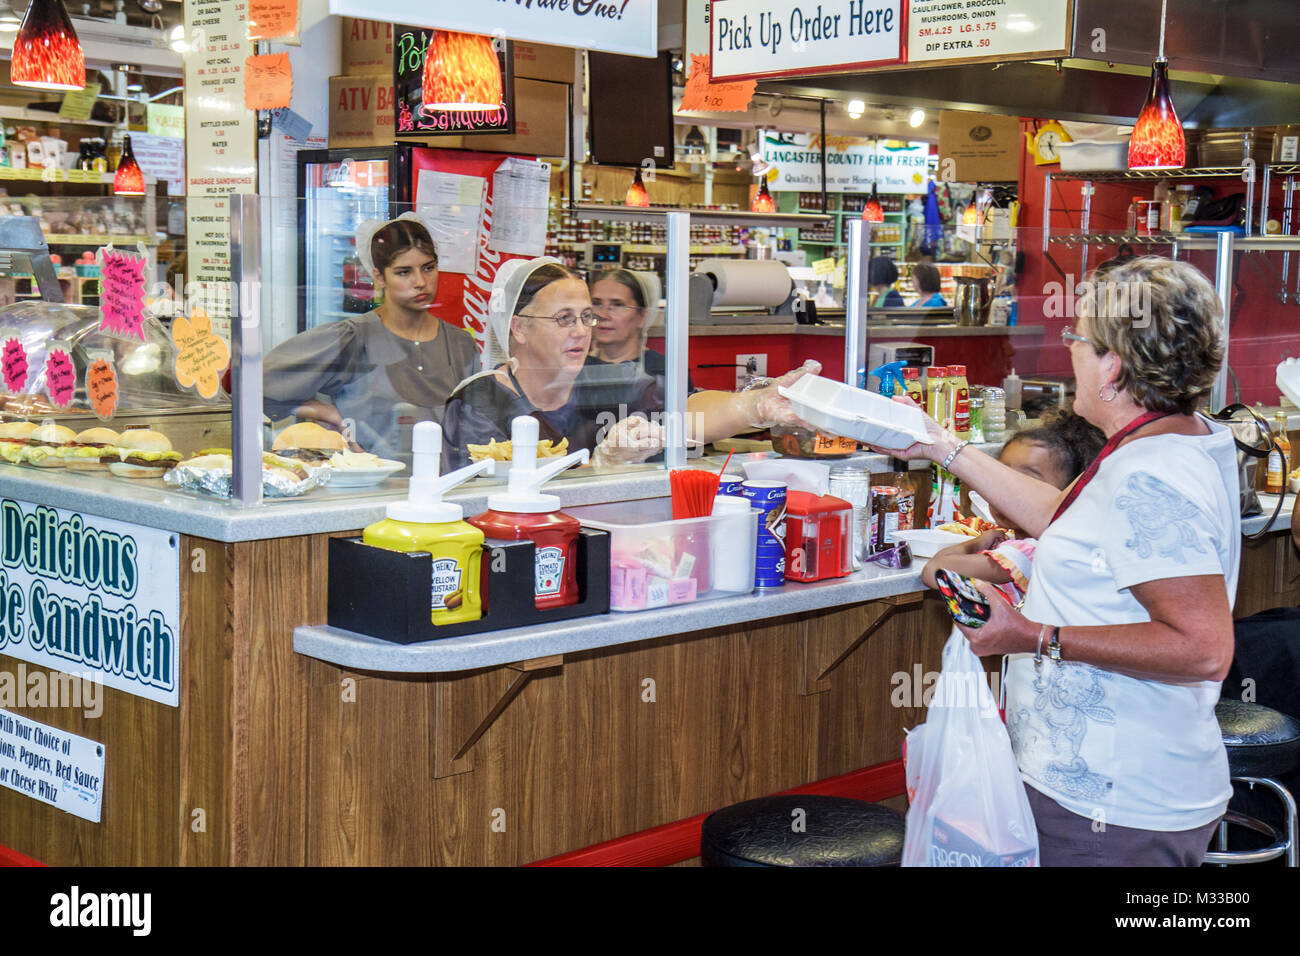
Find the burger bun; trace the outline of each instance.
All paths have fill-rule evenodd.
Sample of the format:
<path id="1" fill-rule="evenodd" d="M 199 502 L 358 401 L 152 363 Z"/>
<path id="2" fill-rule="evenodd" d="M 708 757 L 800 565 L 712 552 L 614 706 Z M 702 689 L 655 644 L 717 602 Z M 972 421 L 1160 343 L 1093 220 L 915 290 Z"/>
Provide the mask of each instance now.
<path id="1" fill-rule="evenodd" d="M 313 422 L 301 422 L 283 429 L 275 439 L 272 450 L 277 452 L 282 450 L 300 448 L 328 452 L 343 451 L 347 449 L 347 445 L 342 435 Z"/>
<path id="2" fill-rule="evenodd" d="M 42 443 L 52 446 L 60 446 L 76 440 L 76 433 L 65 426 L 50 423 L 39 426 L 33 430 L 27 436 L 29 443 Z M 48 468 L 59 468 L 64 467 L 65 463 L 64 459 L 52 453 L 40 460 L 27 462 L 35 467 Z"/>

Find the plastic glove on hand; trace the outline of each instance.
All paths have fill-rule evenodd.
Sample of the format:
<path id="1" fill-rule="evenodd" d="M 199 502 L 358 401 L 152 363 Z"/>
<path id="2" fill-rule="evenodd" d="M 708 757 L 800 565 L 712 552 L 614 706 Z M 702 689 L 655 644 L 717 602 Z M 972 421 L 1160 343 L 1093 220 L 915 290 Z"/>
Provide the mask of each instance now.
<path id="1" fill-rule="evenodd" d="M 596 468 L 630 464 L 642 462 L 662 450 L 666 440 L 663 427 L 649 422 L 637 415 L 618 421 L 609 431 L 596 449 L 592 457 L 592 464 Z"/>
<path id="2" fill-rule="evenodd" d="M 805 375 L 819 375 L 822 369 L 821 364 L 814 360 L 806 360 L 803 365 L 786 373 L 773 381 L 771 385 L 742 394 L 752 402 L 747 415 L 747 421 L 753 428 L 766 428 L 776 425 L 799 427 L 815 431 L 815 427 L 800 419 L 787 399 L 779 394 L 778 387 L 788 387 Z"/>

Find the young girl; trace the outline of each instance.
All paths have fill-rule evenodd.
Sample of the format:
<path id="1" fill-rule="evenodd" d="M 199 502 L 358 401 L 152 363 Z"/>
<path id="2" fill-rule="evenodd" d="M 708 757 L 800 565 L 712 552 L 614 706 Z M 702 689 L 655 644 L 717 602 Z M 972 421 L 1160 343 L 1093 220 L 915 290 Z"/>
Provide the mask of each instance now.
<path id="1" fill-rule="evenodd" d="M 999 460 L 1013 469 L 1047 482 L 1064 490 L 1083 472 L 1105 445 L 1103 432 L 1073 412 L 1061 410 L 1046 417 L 1037 428 L 1019 431 L 1005 442 Z M 923 579 L 928 587 L 936 588 L 935 571 L 945 569 L 994 584 L 1013 605 L 1020 605 L 1028 588 L 1035 545 L 1034 539 L 1025 537 L 1020 529 L 1011 528 L 1008 520 L 994 509 L 989 509 L 996 523 L 1015 532 L 1017 537 L 1009 538 L 1004 530 L 992 530 L 941 550 L 928 562 L 923 571 Z"/>

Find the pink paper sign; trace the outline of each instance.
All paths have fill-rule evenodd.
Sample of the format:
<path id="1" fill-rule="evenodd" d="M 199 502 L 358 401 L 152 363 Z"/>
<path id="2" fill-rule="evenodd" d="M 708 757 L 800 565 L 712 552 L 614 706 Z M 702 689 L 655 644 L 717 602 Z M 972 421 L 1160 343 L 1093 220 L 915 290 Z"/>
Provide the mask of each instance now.
<path id="1" fill-rule="evenodd" d="M 139 256 L 105 248 L 100 251 L 101 261 L 101 304 L 102 316 L 101 329 L 118 333 L 144 340 L 143 326 L 144 320 L 144 277 L 145 259 Z"/>
<path id="2" fill-rule="evenodd" d="M 5 388 L 12 393 L 21 393 L 27 382 L 28 374 L 28 363 L 26 351 L 21 341 L 16 338 L 10 338 L 4 343 L 1 359 Z"/>
<path id="3" fill-rule="evenodd" d="M 46 362 L 46 390 L 52 402 L 58 407 L 65 408 L 71 403 L 75 391 L 76 381 L 75 368 L 68 353 L 61 349 L 50 349 Z"/>

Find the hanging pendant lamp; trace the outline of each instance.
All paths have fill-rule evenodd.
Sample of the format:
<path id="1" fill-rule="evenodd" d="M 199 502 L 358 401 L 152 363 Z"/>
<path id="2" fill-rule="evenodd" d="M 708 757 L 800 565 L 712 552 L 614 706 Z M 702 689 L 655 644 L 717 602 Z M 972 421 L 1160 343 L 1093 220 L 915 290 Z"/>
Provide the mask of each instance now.
<path id="1" fill-rule="evenodd" d="M 62 0 L 32 0 L 14 40 L 11 62 L 11 82 L 17 86 L 48 90 L 81 90 L 86 86 L 84 54 L 76 33 Z"/>
<path id="2" fill-rule="evenodd" d="M 496 111 L 503 105 L 503 83 L 499 58 L 488 36 L 439 30 L 434 33 L 427 52 L 422 81 L 422 110 Z"/>
<path id="3" fill-rule="evenodd" d="M 1168 64 L 1164 51 L 1166 0 L 1162 0 L 1161 27 L 1158 56 L 1153 64 L 1150 88 L 1145 103 L 1138 116 L 1130 140 L 1128 158 L 1129 169 L 1136 170 L 1169 169 L 1184 167 L 1186 153 L 1185 136 L 1170 95 L 1168 75 Z"/>
<path id="4" fill-rule="evenodd" d="M 122 154 L 113 180 L 113 191 L 115 196 L 145 196 L 145 186 L 144 175 L 133 154 L 130 135 L 124 135 L 123 140 Z"/>
<path id="5" fill-rule="evenodd" d="M 863 209 L 862 218 L 864 221 L 872 223 L 883 223 L 885 220 L 883 208 L 878 196 L 877 185 L 873 180 L 873 185 L 871 194 Z"/>
<path id="6" fill-rule="evenodd" d="M 769 190 L 767 178 L 763 177 L 760 182 L 760 186 L 751 203 L 751 211 L 757 213 L 774 213 L 776 209 L 774 198 Z"/>
<path id="7" fill-rule="evenodd" d="M 625 205 L 632 207 L 648 207 L 650 204 L 648 192 L 642 180 L 641 170 L 639 166 L 635 171 L 633 183 L 628 188 L 625 199 Z"/>

